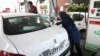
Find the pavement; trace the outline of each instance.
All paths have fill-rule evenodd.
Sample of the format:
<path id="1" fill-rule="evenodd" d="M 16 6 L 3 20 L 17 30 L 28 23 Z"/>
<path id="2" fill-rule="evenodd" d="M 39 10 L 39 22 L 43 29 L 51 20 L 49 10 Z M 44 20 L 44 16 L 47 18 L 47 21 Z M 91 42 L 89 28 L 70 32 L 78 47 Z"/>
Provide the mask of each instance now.
<path id="1" fill-rule="evenodd" d="M 84 48 L 85 47 L 85 43 L 86 39 L 84 38 L 85 39 L 81 39 L 81 45 L 80 43 L 83 53 L 84 56 L 100 56 L 100 51 L 96 52 L 93 52 Z"/>
<path id="2" fill-rule="evenodd" d="M 81 45 L 80 43 L 83 53 L 84 56 L 92 56 L 92 54 L 95 53 L 89 50 L 86 50 L 85 47 L 85 43 L 86 39 L 81 39 Z"/>
<path id="3" fill-rule="evenodd" d="M 93 56 L 94 52 L 90 51 L 91 50 L 86 50 L 85 47 L 85 40 L 87 39 L 83 38 L 82 37 L 80 45 L 83 52 L 83 56 Z M 76 49 L 74 47 L 74 52 L 77 54 L 74 56 L 78 56 L 77 53 Z"/>

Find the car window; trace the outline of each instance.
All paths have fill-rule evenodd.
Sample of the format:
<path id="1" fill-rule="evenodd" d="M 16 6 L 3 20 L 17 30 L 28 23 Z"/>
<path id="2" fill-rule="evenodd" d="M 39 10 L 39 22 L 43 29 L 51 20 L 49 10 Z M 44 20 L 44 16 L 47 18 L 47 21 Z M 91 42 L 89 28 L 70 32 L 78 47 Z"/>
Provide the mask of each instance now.
<path id="1" fill-rule="evenodd" d="M 20 17 L 6 18 L 4 20 L 4 32 L 9 35 L 20 34 L 30 32 L 37 31 L 48 27 L 46 26 L 49 25 L 49 22 L 45 20 L 38 16 L 22 16 L 24 17 Z"/>
<path id="2" fill-rule="evenodd" d="M 81 21 L 84 17 L 84 15 L 80 14 L 73 14 L 72 19 L 75 21 Z"/>
<path id="3" fill-rule="evenodd" d="M 94 4 L 94 8 L 100 8 L 100 1 L 95 1 Z"/>

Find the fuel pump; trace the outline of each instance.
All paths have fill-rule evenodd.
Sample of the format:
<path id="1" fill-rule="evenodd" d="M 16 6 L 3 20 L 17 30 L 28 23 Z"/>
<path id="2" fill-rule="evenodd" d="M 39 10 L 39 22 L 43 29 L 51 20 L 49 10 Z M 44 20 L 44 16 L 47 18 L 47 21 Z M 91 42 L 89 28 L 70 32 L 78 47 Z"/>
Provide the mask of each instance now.
<path id="1" fill-rule="evenodd" d="M 88 22 L 87 31 L 86 41 L 85 48 L 89 50 L 93 51 L 97 52 L 95 51 L 100 51 L 100 0 L 90 0 L 89 14 Z"/>

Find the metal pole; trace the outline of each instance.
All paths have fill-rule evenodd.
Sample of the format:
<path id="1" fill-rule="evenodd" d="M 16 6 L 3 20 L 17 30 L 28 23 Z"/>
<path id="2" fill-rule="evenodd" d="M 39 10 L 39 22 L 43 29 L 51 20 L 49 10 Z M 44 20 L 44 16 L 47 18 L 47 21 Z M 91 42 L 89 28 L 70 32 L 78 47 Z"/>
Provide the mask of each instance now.
<path id="1" fill-rule="evenodd" d="M 37 5 L 37 3 L 41 0 L 37 0 L 36 3 L 36 7 Z"/>
<path id="2" fill-rule="evenodd" d="M 52 5 L 51 2 L 53 1 L 49 0 L 50 4 L 49 3 L 50 7 L 49 10 L 50 8 L 49 19 L 51 22 L 51 11 L 52 13 L 51 9 L 52 11 L 51 6 Z"/>
<path id="3" fill-rule="evenodd" d="M 25 12 L 28 12 L 28 7 L 29 9 L 28 5 L 28 1 L 30 0 L 24 0 L 25 4 Z"/>
<path id="4" fill-rule="evenodd" d="M 52 2 L 52 8 L 54 11 L 55 16 L 52 16 L 55 18 L 53 19 L 54 23 L 56 23 L 58 14 L 57 15 L 58 11 L 58 8 L 57 10 L 58 5 L 57 0 L 51 0 Z M 55 22 L 55 20 L 56 20 L 56 21 Z"/>

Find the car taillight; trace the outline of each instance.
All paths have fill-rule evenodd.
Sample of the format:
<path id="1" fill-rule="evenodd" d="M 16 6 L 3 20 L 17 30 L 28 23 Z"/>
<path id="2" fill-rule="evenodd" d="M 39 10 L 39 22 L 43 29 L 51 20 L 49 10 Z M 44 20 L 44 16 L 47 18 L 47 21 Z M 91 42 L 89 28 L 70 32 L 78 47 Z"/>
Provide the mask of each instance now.
<path id="1" fill-rule="evenodd" d="M 0 56 L 25 56 L 25 55 L 12 53 L 1 50 L 0 52 Z"/>

